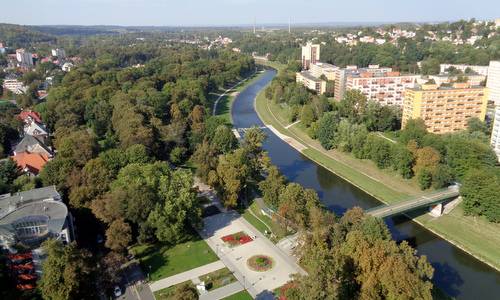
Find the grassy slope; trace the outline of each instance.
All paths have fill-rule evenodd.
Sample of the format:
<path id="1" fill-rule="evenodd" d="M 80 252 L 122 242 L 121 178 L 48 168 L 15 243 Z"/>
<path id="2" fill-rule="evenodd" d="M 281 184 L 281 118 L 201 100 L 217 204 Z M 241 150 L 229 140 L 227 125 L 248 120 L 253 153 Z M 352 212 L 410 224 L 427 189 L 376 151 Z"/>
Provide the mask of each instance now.
<path id="1" fill-rule="evenodd" d="M 421 193 L 416 186 L 415 181 L 405 180 L 390 171 L 380 170 L 370 161 L 356 159 L 352 155 L 335 151 L 328 151 L 321 149 L 317 141 L 310 139 L 301 126 L 296 125 L 287 129 L 281 124 L 289 125 L 286 119 L 286 111 L 273 103 L 268 106 L 263 91 L 256 98 L 256 107 L 259 114 L 266 124 L 271 124 L 279 131 L 296 139 L 306 145 L 310 146 L 303 154 L 382 201 L 388 203 L 395 202 L 408 196 Z M 460 208 L 456 208 L 453 212 L 436 219 L 427 215 L 419 216 L 415 220 L 481 260 L 500 270 L 500 252 L 497 247 L 500 243 L 500 225 L 488 222 L 482 218 L 464 216 Z"/>

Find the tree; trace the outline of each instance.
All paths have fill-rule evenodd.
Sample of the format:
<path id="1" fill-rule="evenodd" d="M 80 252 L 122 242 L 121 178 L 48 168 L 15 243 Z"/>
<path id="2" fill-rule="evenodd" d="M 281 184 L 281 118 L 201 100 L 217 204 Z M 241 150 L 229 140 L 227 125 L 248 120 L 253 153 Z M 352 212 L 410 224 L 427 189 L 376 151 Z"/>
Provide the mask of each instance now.
<path id="1" fill-rule="evenodd" d="M 280 173 L 279 169 L 275 166 L 271 166 L 267 176 L 264 180 L 259 183 L 259 187 L 263 195 L 263 198 L 266 203 L 272 207 L 275 208 L 279 207 L 279 197 L 285 187 L 286 180 L 284 176 Z"/>
<path id="2" fill-rule="evenodd" d="M 454 178 L 451 169 L 446 165 L 440 164 L 436 169 L 432 177 L 433 177 L 433 187 L 437 189 L 446 187 L 453 183 Z"/>
<path id="3" fill-rule="evenodd" d="M 101 260 L 102 271 L 101 274 L 103 283 L 106 288 L 111 288 L 120 282 L 122 273 L 122 266 L 128 261 L 122 254 L 115 252 L 110 252 L 104 256 Z"/>
<path id="4" fill-rule="evenodd" d="M 359 90 L 347 90 L 343 98 L 340 102 L 338 106 L 339 110 L 341 116 L 349 119 L 350 122 L 355 123 L 359 123 L 364 117 L 366 112 L 367 106 L 367 100 L 366 96 L 362 94 Z"/>
<path id="5" fill-rule="evenodd" d="M 41 171 L 39 176 L 44 186 L 51 185 L 56 185 L 58 190 L 65 190 L 67 186 L 67 180 L 75 167 L 75 162 L 70 158 L 65 158 L 58 156 L 47 163 Z"/>
<path id="6" fill-rule="evenodd" d="M 434 58 L 429 58 L 423 61 L 422 60 L 421 66 L 422 74 L 426 75 L 430 75 L 437 74 L 440 72 L 440 62 L 438 59 Z"/>
<path id="7" fill-rule="evenodd" d="M 432 176 L 433 172 L 432 172 L 426 168 L 420 168 L 416 173 L 418 182 L 420 189 L 424 190 L 430 188 L 432 183 L 433 178 Z"/>
<path id="8" fill-rule="evenodd" d="M 213 145 L 207 140 L 205 140 L 200 144 L 198 145 L 196 149 L 191 158 L 191 159 L 196 166 L 196 175 L 201 178 L 201 181 L 208 182 L 208 175 L 211 170 L 215 170 L 218 160 L 217 155 L 217 151 Z"/>
<path id="9" fill-rule="evenodd" d="M 500 222 L 500 202 L 498 198 L 500 194 L 500 175 L 498 169 L 489 168 L 472 169 L 468 171 L 464 177 L 460 191 L 463 201 L 464 213 L 470 215 L 484 215 L 489 221 L 496 222 Z"/>
<path id="10" fill-rule="evenodd" d="M 301 121 L 304 126 L 309 127 L 314 120 L 314 112 L 311 106 L 309 105 L 305 105 L 302 107 L 301 116 Z"/>
<path id="11" fill-rule="evenodd" d="M 44 299 L 60 300 L 73 299 L 94 299 L 97 297 L 96 292 L 96 287 L 93 285 L 95 277 L 95 262 L 93 262 L 91 253 L 86 250 L 78 249 L 74 243 L 65 246 L 59 241 L 53 239 L 49 239 L 41 245 L 46 252 L 47 256 L 43 263 L 43 272 L 39 284 L 41 294 Z"/>
<path id="12" fill-rule="evenodd" d="M 105 243 L 106 247 L 114 251 L 123 252 L 132 240 L 131 231 L 130 225 L 126 223 L 123 219 L 116 219 L 111 223 L 106 231 L 106 239 Z"/>
<path id="13" fill-rule="evenodd" d="M 105 163 L 99 157 L 88 161 L 81 171 L 74 171 L 68 180 L 71 187 L 71 191 L 69 195 L 70 203 L 73 207 L 78 208 L 87 207 L 93 199 L 107 191 L 111 182 L 114 177 L 113 171 L 108 169 Z"/>
<path id="14" fill-rule="evenodd" d="M 213 138 L 211 142 L 215 149 L 218 153 L 225 154 L 235 149 L 238 142 L 236 138 L 230 128 L 224 125 L 220 125 L 216 130 Z"/>
<path id="15" fill-rule="evenodd" d="M 426 126 L 423 120 L 421 119 L 410 119 L 408 121 L 403 129 L 400 133 L 400 140 L 403 144 L 407 145 L 410 140 L 415 140 L 419 146 L 422 142 L 422 139 L 426 136 L 427 132 Z"/>
<path id="16" fill-rule="evenodd" d="M 21 170 L 13 159 L 9 158 L 0 162 L 0 184 L 6 188 L 6 190 L 8 190 L 10 185 L 12 184 L 17 177 L 21 174 Z"/>
<path id="17" fill-rule="evenodd" d="M 159 241 L 175 244 L 185 239 L 190 228 L 198 228 L 201 223 L 201 205 L 198 200 L 195 192 L 192 188 L 193 184 L 193 179 L 191 173 L 186 170 L 177 170 L 170 173 L 170 176 L 161 178 L 161 185 L 158 192 L 160 200 L 148 217 L 147 223 L 155 230 L 155 235 Z"/>
<path id="18" fill-rule="evenodd" d="M 27 191 L 41 186 L 41 183 L 39 178 L 37 177 L 33 177 L 29 175 L 25 174 L 26 175 L 22 175 L 15 179 L 12 185 L 13 189 L 16 191 Z"/>
<path id="19" fill-rule="evenodd" d="M 420 170 L 425 169 L 431 173 L 431 174 L 435 174 L 437 168 L 441 160 L 441 156 L 439 152 L 435 149 L 429 146 L 427 146 L 416 150 L 415 157 L 416 157 L 415 161 L 415 165 L 413 169 L 415 173 L 419 173 Z"/>
<path id="20" fill-rule="evenodd" d="M 56 132 L 56 136 L 55 145 L 58 150 L 58 156 L 62 158 L 71 159 L 79 166 L 82 166 L 96 155 L 97 149 L 97 143 L 94 136 L 91 135 L 86 129 L 74 130 L 70 128 L 59 128 Z"/>
<path id="21" fill-rule="evenodd" d="M 337 113 L 332 112 L 328 112 L 330 113 L 325 113 L 319 121 L 318 129 L 317 133 L 318 139 L 323 147 L 328 150 L 333 148 L 334 144 L 334 139 L 337 127 L 340 120 Z"/>
<path id="22" fill-rule="evenodd" d="M 240 148 L 231 153 L 220 156 L 216 171 L 208 183 L 215 186 L 222 197 L 223 203 L 226 207 L 237 207 L 240 192 L 245 188 L 250 175 L 250 168 L 248 165 L 246 150 Z"/>
<path id="23" fill-rule="evenodd" d="M 488 136 L 490 135 L 491 131 L 491 130 L 487 124 L 476 117 L 472 117 L 467 120 L 467 127 L 468 131 L 472 133 L 475 132 L 480 132 Z"/>

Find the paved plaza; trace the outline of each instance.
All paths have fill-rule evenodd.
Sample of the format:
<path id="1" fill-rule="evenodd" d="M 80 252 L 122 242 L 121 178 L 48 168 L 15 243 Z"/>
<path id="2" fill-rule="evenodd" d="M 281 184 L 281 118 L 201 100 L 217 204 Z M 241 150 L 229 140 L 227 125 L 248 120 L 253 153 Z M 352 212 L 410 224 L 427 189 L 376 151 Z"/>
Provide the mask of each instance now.
<path id="1" fill-rule="evenodd" d="M 283 252 L 266 238 L 242 217 L 237 213 L 233 211 L 229 211 L 208 217 L 204 219 L 204 228 L 201 233 L 203 237 L 211 248 L 216 252 L 220 259 L 244 287 L 254 298 L 263 299 L 272 299 L 272 291 L 277 288 L 280 287 L 290 280 L 292 274 L 299 273 L 305 274 L 305 271 L 296 264 L 294 258 Z M 272 258 L 274 262 L 273 268 L 264 272 L 251 271 L 247 265 L 247 259 L 258 254 L 266 255 Z M 231 248 L 220 239 L 224 236 L 243 231 L 252 237 L 254 240 L 248 243 Z"/>

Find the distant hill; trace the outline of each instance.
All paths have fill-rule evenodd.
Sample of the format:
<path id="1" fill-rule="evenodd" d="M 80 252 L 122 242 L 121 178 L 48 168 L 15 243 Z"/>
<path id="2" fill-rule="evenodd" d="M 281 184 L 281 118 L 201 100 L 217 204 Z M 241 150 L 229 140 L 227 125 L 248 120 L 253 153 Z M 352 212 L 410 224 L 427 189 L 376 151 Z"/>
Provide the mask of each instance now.
<path id="1" fill-rule="evenodd" d="M 39 31 L 34 28 L 30 26 L 26 26 L 10 24 L 0 24 L 0 42 L 6 43 L 8 47 L 13 48 L 17 48 L 28 47 L 35 43 L 55 43 L 57 39 L 55 36 Z"/>

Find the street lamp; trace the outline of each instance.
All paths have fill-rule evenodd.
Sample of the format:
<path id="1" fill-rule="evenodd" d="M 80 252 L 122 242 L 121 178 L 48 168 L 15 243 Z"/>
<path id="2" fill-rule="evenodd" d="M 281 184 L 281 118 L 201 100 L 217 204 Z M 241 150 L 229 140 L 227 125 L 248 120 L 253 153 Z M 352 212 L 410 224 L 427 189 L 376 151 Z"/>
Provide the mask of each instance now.
<path id="1" fill-rule="evenodd" d="M 244 289 L 246 289 L 246 284 L 245 275 L 243 275 Z"/>

